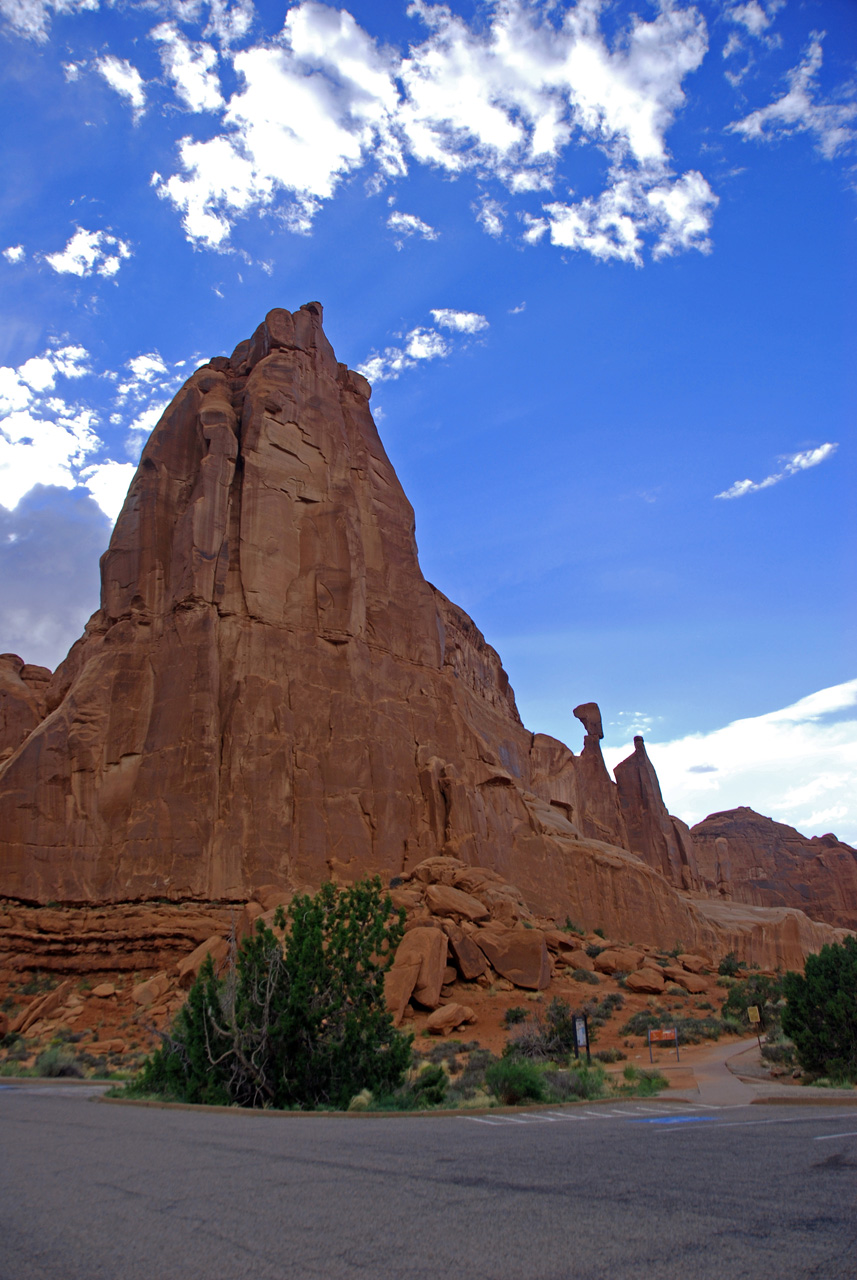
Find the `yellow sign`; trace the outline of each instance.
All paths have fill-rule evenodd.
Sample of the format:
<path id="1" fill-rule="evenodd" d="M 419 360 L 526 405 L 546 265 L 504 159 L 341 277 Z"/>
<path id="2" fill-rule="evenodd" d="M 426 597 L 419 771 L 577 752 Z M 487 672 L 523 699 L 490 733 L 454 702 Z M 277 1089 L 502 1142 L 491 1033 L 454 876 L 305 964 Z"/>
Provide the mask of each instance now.
<path id="1" fill-rule="evenodd" d="M 750 1024 L 756 1024 L 760 1023 L 760 1012 L 758 1006 L 749 1006 L 747 1011 Z"/>

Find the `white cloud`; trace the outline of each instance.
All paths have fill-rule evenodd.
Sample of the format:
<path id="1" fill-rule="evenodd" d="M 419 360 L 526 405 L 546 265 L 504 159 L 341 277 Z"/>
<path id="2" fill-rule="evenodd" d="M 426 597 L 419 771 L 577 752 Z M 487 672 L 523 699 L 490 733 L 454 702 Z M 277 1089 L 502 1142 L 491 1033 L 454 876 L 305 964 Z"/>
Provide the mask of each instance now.
<path id="1" fill-rule="evenodd" d="M 700 173 L 692 171 L 675 180 L 668 178 L 653 183 L 628 172 L 618 171 L 611 186 L 596 199 L 587 198 L 571 205 L 555 202 L 544 205 L 545 219 L 525 214 L 525 241 L 535 244 L 547 231 L 553 244 L 563 248 L 585 251 L 599 259 L 624 261 L 638 266 L 642 265 L 643 233 L 649 231 L 659 235 L 653 250 L 655 257 L 666 256 L 691 247 L 707 252 L 710 247 L 708 233 L 718 198 Z"/>
<path id="2" fill-rule="evenodd" d="M 156 352 L 141 353 L 128 361 L 124 378 L 91 370 L 88 353 L 81 345 L 67 344 L 31 357 L 16 368 L 0 367 L 0 506 L 12 510 L 35 485 L 53 485 L 70 490 L 86 488 L 110 520 L 115 518 L 145 437 L 157 423 L 169 399 L 185 375 L 183 360 L 171 366 Z M 98 415 L 85 392 L 66 398 L 58 387 L 59 380 L 80 381 L 86 377 L 117 383 L 113 399 L 117 411 L 110 415 L 111 426 L 126 426 L 125 453 L 134 463 L 104 458 L 104 443 L 97 433 Z"/>
<path id="3" fill-rule="evenodd" d="M 795 133 L 808 132 L 815 135 L 818 150 L 827 158 L 832 158 L 841 150 L 852 145 L 857 135 L 857 106 L 854 102 L 838 103 L 815 101 L 818 92 L 817 77 L 822 64 L 822 33 L 814 33 L 801 63 L 787 74 L 788 92 L 767 106 L 753 111 L 742 119 L 731 123 L 728 130 L 758 141 L 774 141 Z"/>
<path id="4" fill-rule="evenodd" d="M 442 328 L 446 328 L 455 332 L 473 334 L 483 331 L 489 327 L 489 322 L 485 316 L 477 313 L 453 310 L 448 308 L 431 309 L 431 314 L 436 324 Z"/>
<path id="5" fill-rule="evenodd" d="M 749 493 L 774 486 L 788 477 L 818 465 L 833 455 L 838 447 L 838 443 L 825 443 L 815 448 L 795 453 L 782 459 L 782 466 L 780 470 L 767 476 L 761 481 L 757 482 L 747 479 L 734 482 L 730 488 L 714 496 L 718 499 L 731 499 L 743 496 Z"/>
<path id="6" fill-rule="evenodd" d="M 503 234 L 505 210 L 501 203 L 495 199 L 483 195 L 478 204 L 473 206 L 477 222 L 485 232 L 495 238 L 499 238 Z"/>
<path id="7" fill-rule="evenodd" d="M 423 22 L 429 33 L 403 57 L 373 40 L 348 13 L 308 0 L 289 9 L 281 36 L 238 52 L 232 60 L 241 85 L 226 106 L 222 131 L 203 141 L 186 136 L 179 144 L 180 172 L 152 179 L 158 192 L 180 211 L 188 238 L 213 248 L 224 248 L 237 217 L 287 201 L 281 213 L 292 230 L 307 232 L 317 211 L 347 176 L 368 163 L 375 167 L 374 184 L 405 172 L 408 159 L 454 174 L 469 168 L 501 182 L 516 195 L 549 188 L 561 159 L 572 146 L 595 145 L 606 154 L 610 169 L 607 190 L 570 206 L 555 203 L 537 224 L 556 244 L 580 248 L 599 256 L 640 262 L 644 235 L 653 233 L 657 255 L 708 246 L 707 233 L 715 198 L 701 174 L 672 175 L 665 136 L 685 98 L 682 82 L 699 65 L 707 49 L 706 25 L 695 9 L 664 4 L 650 23 L 634 17 L 609 40 L 599 27 L 601 3 L 585 0 L 563 11 L 548 0 L 506 0 L 492 8 L 486 22 L 472 25 L 443 6 L 416 0 L 407 12 Z M 478 221 L 490 235 L 502 235 L 504 210 L 497 200 L 484 194 L 476 207 Z M 393 213 L 400 234 L 426 234 L 415 215 Z M 539 235 L 531 217 L 527 241 Z"/>
<path id="8" fill-rule="evenodd" d="M 120 59 L 112 54 L 96 60 L 95 67 L 108 84 L 122 97 L 126 99 L 133 109 L 135 119 L 139 118 L 145 109 L 146 97 L 143 78 L 127 59 Z"/>
<path id="9" fill-rule="evenodd" d="M 0 14 L 18 35 L 42 42 L 48 39 L 51 17 L 56 14 L 74 13 L 97 10 L 101 0 L 0 0 Z"/>
<path id="10" fill-rule="evenodd" d="M 667 808 L 687 822 L 696 824 L 710 813 L 745 805 L 809 835 L 822 835 L 834 828 L 839 837 L 851 843 L 857 842 L 857 679 L 814 693 L 783 709 L 760 716 L 738 720 L 710 733 L 692 735 L 667 743 L 646 743 L 647 751 L 658 774 Z M 610 768 L 627 756 L 632 749 L 630 744 L 603 752 Z"/>
<path id="11" fill-rule="evenodd" d="M 213 45 L 205 43 L 191 44 L 178 30 L 174 24 L 164 22 L 150 31 L 150 37 L 160 44 L 160 54 L 167 76 L 174 84 L 177 96 L 193 112 L 215 112 L 224 105 L 216 69 L 218 57 Z"/>
<path id="12" fill-rule="evenodd" d="M 3 250 L 3 257 L 11 264 L 18 264 L 24 261 L 26 255 L 22 244 L 10 246 Z"/>
<path id="13" fill-rule="evenodd" d="M 403 213 L 398 211 L 392 211 L 387 220 L 387 227 L 401 235 L 407 237 L 418 235 L 424 239 L 432 241 L 438 239 L 438 231 L 415 215 Z M 400 241 L 396 247 L 401 247 Z"/>
<path id="14" fill-rule="evenodd" d="M 80 479 L 105 514 L 115 522 L 120 512 L 126 496 L 129 485 L 136 471 L 136 463 L 107 462 L 88 466 L 80 472 Z"/>
<path id="15" fill-rule="evenodd" d="M 131 244 L 103 231 L 90 231 L 79 227 L 61 252 L 44 255 L 44 259 L 56 272 L 76 275 L 82 277 L 98 274 L 104 277 L 112 277 L 118 272 L 121 262 L 131 256 Z"/>
<path id="16" fill-rule="evenodd" d="M 373 353 L 358 369 L 372 383 L 396 379 L 406 370 L 414 369 L 419 361 L 431 360 L 448 355 L 450 351 L 449 345 L 440 333 L 435 330 L 419 326 L 406 333 L 403 347 L 388 347 L 381 353 Z"/>
<path id="17" fill-rule="evenodd" d="M 747 2 L 734 5 L 726 11 L 725 18 L 743 27 L 752 36 L 759 38 L 765 33 L 770 26 L 776 13 L 784 6 L 786 0 L 769 0 L 765 6 L 757 0 L 747 0 Z"/>

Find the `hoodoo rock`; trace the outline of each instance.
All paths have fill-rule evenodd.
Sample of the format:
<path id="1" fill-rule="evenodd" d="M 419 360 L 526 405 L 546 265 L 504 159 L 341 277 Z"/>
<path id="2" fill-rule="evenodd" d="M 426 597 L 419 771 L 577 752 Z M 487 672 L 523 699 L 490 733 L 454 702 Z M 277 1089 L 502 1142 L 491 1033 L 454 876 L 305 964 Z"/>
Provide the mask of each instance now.
<path id="1" fill-rule="evenodd" d="M 530 912 L 561 922 L 567 914 L 629 940 L 716 953 L 730 948 L 761 963 L 794 963 L 834 935 L 799 912 L 746 914 L 734 904 L 688 897 L 695 872 L 644 753 L 612 782 L 600 753 L 601 719 L 594 702 L 575 709 L 586 730 L 582 754 L 522 726 L 503 664 L 469 617 L 422 578 L 411 508 L 384 450 L 369 409 L 370 384 L 335 359 L 316 302 L 295 311 L 272 310 L 251 338 L 193 373 L 151 433 L 101 565 L 101 606 L 52 678 L 14 658 L 0 659 L 0 896 L 31 909 L 51 901 L 87 908 L 147 902 L 267 905 L 331 879 L 346 882 L 375 872 L 390 880 L 442 856 L 443 879 L 425 873 L 462 964 L 478 965 L 474 949 L 501 965 L 501 926 L 511 935 L 538 987 L 546 977 L 544 944 L 523 939 Z M 430 1004 L 437 999 L 435 967 L 421 955 L 415 989 Z M 481 912 L 490 912 L 492 925 L 479 939 Z M 446 956 L 445 932 L 434 948 Z"/>

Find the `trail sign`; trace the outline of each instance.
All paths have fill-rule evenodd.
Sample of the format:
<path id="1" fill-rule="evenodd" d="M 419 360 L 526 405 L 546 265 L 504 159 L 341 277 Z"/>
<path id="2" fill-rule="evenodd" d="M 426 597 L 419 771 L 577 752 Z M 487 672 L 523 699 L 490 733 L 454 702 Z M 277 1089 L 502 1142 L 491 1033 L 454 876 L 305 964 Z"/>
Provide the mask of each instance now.
<path id="1" fill-rule="evenodd" d="M 675 1045 L 677 1061 L 680 1061 L 677 1028 L 652 1029 L 648 1030 L 648 1044 L 650 1055 L 650 1062 L 653 1062 L 652 1047 L 652 1043 L 674 1041 Z"/>
<path id="2" fill-rule="evenodd" d="M 759 1024 L 761 1020 L 759 1007 L 755 1006 L 749 1006 L 747 1010 L 749 1022 L 752 1024 Z"/>

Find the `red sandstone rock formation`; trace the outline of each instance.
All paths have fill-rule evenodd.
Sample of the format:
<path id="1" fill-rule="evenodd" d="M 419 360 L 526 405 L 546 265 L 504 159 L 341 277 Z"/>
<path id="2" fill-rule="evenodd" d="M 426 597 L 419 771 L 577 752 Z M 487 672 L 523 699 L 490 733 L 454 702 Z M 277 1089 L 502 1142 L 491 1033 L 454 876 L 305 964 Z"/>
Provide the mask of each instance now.
<path id="1" fill-rule="evenodd" d="M 708 892 L 728 901 L 771 907 L 795 907 L 818 919 L 848 929 L 857 930 L 857 851 L 831 834 L 808 838 L 789 826 L 773 821 L 744 806 L 711 815 L 690 830 L 699 870 Z"/>
<path id="2" fill-rule="evenodd" d="M 600 713 L 592 702 L 576 709 L 587 731 L 580 757 L 554 739 L 524 729 L 501 661 L 467 616 L 424 580 L 418 565 L 412 510 L 384 451 L 369 410 L 369 384 L 337 361 L 321 327 L 321 306 L 311 302 L 296 312 L 273 310 L 251 339 L 197 371 L 175 397 L 148 441 L 102 564 L 102 604 L 38 701 L 25 667 L 7 674 L 12 714 L 11 755 L 0 769 L 1 895 L 19 902 L 105 904 L 164 899 L 264 904 L 332 878 L 349 881 L 371 872 L 394 878 L 439 853 L 467 864 L 469 873 L 451 887 L 481 899 L 498 923 L 513 931 L 527 912 L 605 926 L 613 936 L 671 947 L 677 941 L 713 954 L 728 948 L 779 958 L 785 946 L 793 963 L 832 934 L 802 918 L 771 936 L 765 920 L 717 922 L 711 904 L 691 903 L 660 872 L 682 886 L 669 848 L 652 853 L 661 832 L 658 782 L 638 765 L 639 803 L 624 810 L 600 754 Z M 643 802 L 654 806 L 639 856 L 627 842 Z"/>
<path id="3" fill-rule="evenodd" d="M 0 764 L 7 760 L 45 716 L 46 710 L 45 694 L 52 675 L 48 668 L 26 664 L 16 654 L 1 654 L 0 659 Z"/>
<path id="4" fill-rule="evenodd" d="M 669 814 L 663 801 L 657 775 L 646 753 L 643 736 L 634 737 L 634 753 L 616 766 L 614 772 L 618 789 L 619 803 L 627 834 L 628 847 L 661 873 L 676 887 L 692 891 L 700 886 L 693 841 L 686 825 Z"/>

